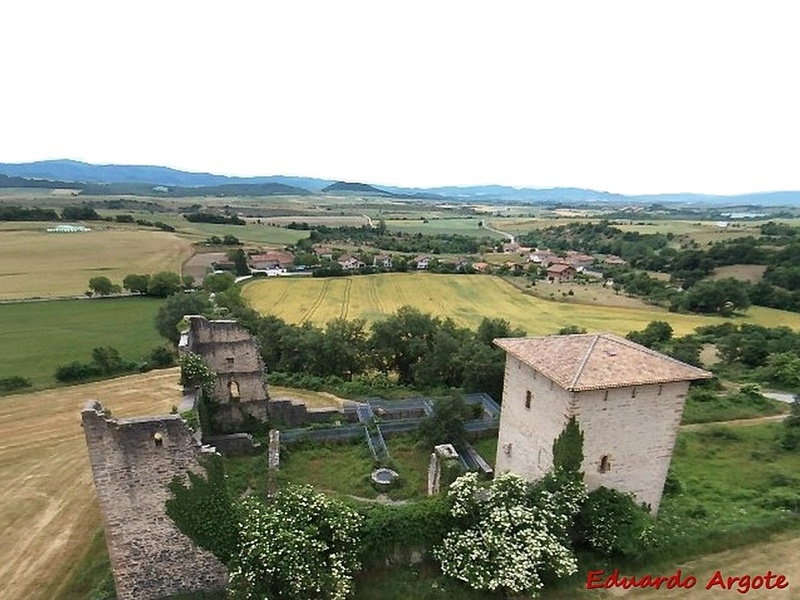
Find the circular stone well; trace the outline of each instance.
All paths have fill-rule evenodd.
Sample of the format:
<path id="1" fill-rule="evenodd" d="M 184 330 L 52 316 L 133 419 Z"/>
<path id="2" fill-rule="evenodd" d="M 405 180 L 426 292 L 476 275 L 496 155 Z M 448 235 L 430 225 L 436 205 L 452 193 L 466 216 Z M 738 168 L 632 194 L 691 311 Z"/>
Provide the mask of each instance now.
<path id="1" fill-rule="evenodd" d="M 388 468 L 378 468 L 372 472 L 371 477 L 372 481 L 380 488 L 387 488 L 393 484 L 399 476 L 396 472 Z"/>

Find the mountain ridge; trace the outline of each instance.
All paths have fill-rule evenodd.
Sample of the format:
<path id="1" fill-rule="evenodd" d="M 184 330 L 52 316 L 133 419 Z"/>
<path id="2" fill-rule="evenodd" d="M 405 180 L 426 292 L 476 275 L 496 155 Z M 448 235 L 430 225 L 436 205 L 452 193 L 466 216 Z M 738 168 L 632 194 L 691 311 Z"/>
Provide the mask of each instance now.
<path id="1" fill-rule="evenodd" d="M 93 164 L 69 159 L 57 159 L 20 163 L 0 163 L 0 174 L 12 178 L 21 178 L 31 181 L 26 187 L 36 187 L 36 181 L 75 183 L 86 184 L 87 194 L 97 193 L 105 186 L 109 193 L 115 193 L 113 184 L 131 184 L 137 186 L 164 186 L 175 189 L 172 195 L 191 195 L 191 187 L 205 193 L 226 195 L 230 194 L 257 195 L 360 192 L 385 195 L 392 198 L 415 200 L 455 200 L 465 202 L 498 201 L 563 203 L 653 203 L 664 202 L 708 205 L 795 206 L 800 205 L 800 190 L 768 191 L 734 195 L 717 195 L 686 193 L 628 195 L 583 188 L 566 187 L 536 188 L 489 185 L 421 187 L 378 186 L 366 183 L 348 182 L 309 177 L 279 175 L 246 177 L 187 171 L 156 165 Z"/>

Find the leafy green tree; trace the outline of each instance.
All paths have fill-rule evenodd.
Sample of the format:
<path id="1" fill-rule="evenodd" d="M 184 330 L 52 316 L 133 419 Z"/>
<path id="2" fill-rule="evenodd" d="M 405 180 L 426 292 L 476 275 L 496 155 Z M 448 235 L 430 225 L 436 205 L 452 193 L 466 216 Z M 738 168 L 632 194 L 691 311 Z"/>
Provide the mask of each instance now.
<path id="1" fill-rule="evenodd" d="M 766 360 L 766 364 L 763 370 L 763 375 L 770 381 L 786 389 L 800 389 L 800 356 L 794 352 L 783 352 L 769 355 Z"/>
<path id="2" fill-rule="evenodd" d="M 180 333 L 177 326 L 186 315 L 200 315 L 209 316 L 213 308 L 206 292 L 197 291 L 192 293 L 176 294 L 168 297 L 157 313 L 155 320 L 156 328 L 160 335 L 177 345 L 180 338 Z"/>
<path id="3" fill-rule="evenodd" d="M 247 260 L 247 256 L 241 248 L 239 249 L 229 251 L 227 255 L 229 260 L 233 261 L 236 275 L 241 276 L 250 275 L 250 269 Z"/>
<path id="4" fill-rule="evenodd" d="M 107 296 L 113 293 L 117 293 L 121 290 L 118 285 L 113 284 L 109 278 L 105 276 L 97 276 L 99 277 L 94 277 L 89 280 L 89 288 L 94 295 Z"/>
<path id="5" fill-rule="evenodd" d="M 413 383 L 413 369 L 429 351 L 439 320 L 410 306 L 402 306 L 394 315 L 373 324 L 370 344 L 378 367 L 384 370 L 394 370 L 398 375 L 399 383 L 404 384 Z"/>
<path id="6" fill-rule="evenodd" d="M 221 272 L 208 275 L 204 278 L 202 286 L 207 291 L 216 293 L 221 292 L 235 285 L 235 277 L 232 273 L 226 272 Z"/>
<path id="7" fill-rule="evenodd" d="M 367 336 L 365 328 L 367 322 L 363 319 L 357 319 L 349 321 L 343 318 L 335 318 L 326 324 L 321 350 L 323 357 L 322 363 L 326 366 L 328 374 L 351 380 L 353 376 L 361 373 L 365 370 L 367 357 Z"/>
<path id="8" fill-rule="evenodd" d="M 794 451 L 800 447 L 800 394 L 796 394 L 790 409 L 790 413 L 783 423 L 783 429 L 781 437 L 781 445 L 785 450 Z"/>
<path id="9" fill-rule="evenodd" d="M 641 332 L 633 331 L 628 333 L 626 338 L 634 342 L 650 348 L 657 348 L 661 346 L 672 338 L 673 330 L 672 326 L 668 323 L 664 321 L 652 321 Z"/>
<path id="10" fill-rule="evenodd" d="M 441 444 L 451 443 L 458 449 L 463 449 L 466 439 L 465 423 L 469 416 L 470 411 L 462 396 L 457 395 L 449 397 L 438 398 L 434 401 L 433 414 L 423 420 L 418 429 L 418 435 L 428 448 Z"/>
<path id="11" fill-rule="evenodd" d="M 150 275 L 146 274 L 142 275 L 138 274 L 128 274 L 123 280 L 123 287 L 133 293 L 145 294 L 147 293 L 150 281 Z"/>
<path id="12" fill-rule="evenodd" d="M 174 272 L 163 271 L 153 275 L 149 281 L 147 293 L 152 296 L 161 297 L 168 297 L 180 291 L 183 287 L 180 275 Z"/>
<path id="13" fill-rule="evenodd" d="M 646 531 L 653 526 L 653 520 L 647 508 L 637 504 L 633 495 L 602 487 L 591 491 L 581 509 L 578 519 L 578 530 L 585 544 L 593 551 L 607 557 L 634 557 L 641 554 L 646 548 L 647 538 Z"/>
<path id="14" fill-rule="evenodd" d="M 223 238 L 222 243 L 225 245 L 241 245 L 241 243 L 239 239 L 235 236 L 234 235 L 226 234 Z"/>

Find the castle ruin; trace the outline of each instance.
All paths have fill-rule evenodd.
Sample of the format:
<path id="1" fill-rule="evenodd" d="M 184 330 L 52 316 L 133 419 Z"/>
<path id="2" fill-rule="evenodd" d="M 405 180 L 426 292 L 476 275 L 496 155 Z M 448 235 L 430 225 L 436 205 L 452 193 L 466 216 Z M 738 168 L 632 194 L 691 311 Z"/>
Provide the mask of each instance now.
<path id="1" fill-rule="evenodd" d="M 220 561 L 209 552 L 198 547 L 176 527 L 165 511 L 165 504 L 171 495 L 167 485 L 176 477 L 185 478 L 187 472 L 204 473 L 198 461 L 203 452 L 213 452 L 212 448 L 200 446 L 183 420 L 177 415 L 169 415 L 122 419 L 109 419 L 99 401 L 88 401 L 81 415 L 95 486 L 104 520 L 105 535 L 117 593 L 118 600 L 152 600 L 180 593 L 225 589 L 227 582 L 227 571 Z"/>
<path id="2" fill-rule="evenodd" d="M 214 412 L 213 416 L 215 428 L 220 431 L 238 432 L 249 417 L 263 423 L 268 420 L 268 405 L 269 395 L 264 376 L 265 369 L 256 340 L 247 329 L 234 320 L 210 320 L 198 315 L 185 316 L 190 328 L 181 336 L 179 347 L 180 354 L 191 352 L 200 356 L 208 367 L 216 373 L 213 389 Z"/>

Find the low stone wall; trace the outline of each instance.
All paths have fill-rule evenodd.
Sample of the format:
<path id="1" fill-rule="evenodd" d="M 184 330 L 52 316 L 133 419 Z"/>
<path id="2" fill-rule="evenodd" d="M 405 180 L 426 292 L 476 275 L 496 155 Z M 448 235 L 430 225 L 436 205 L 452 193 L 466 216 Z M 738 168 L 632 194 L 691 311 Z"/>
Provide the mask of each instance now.
<path id="1" fill-rule="evenodd" d="M 221 454 L 227 457 L 241 456 L 245 456 L 257 454 L 262 450 L 261 444 L 253 440 L 252 435 L 245 433 L 237 433 L 233 434 L 208 437 L 204 439 L 205 443 L 213 447 Z"/>

